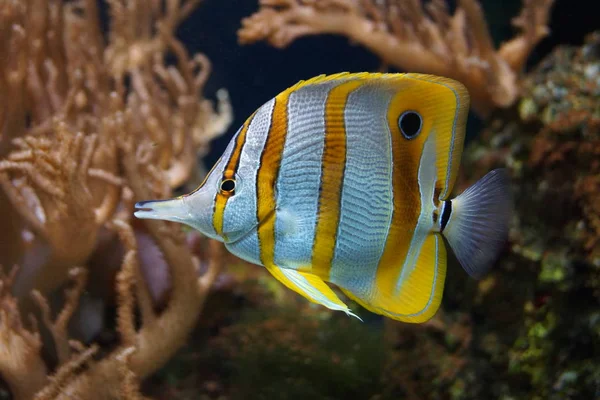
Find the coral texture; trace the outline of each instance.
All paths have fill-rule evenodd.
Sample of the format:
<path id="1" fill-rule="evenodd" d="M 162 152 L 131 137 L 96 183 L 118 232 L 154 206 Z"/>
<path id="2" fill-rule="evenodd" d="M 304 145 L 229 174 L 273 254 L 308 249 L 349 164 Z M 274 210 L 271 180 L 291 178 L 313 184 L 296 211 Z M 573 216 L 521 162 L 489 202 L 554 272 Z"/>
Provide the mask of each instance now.
<path id="1" fill-rule="evenodd" d="M 600 123 L 600 33 L 589 35 L 582 47 L 559 47 L 536 67 L 524 82 L 523 96 L 514 109 L 494 115 L 481 136 L 469 146 L 464 159 L 464 175 L 472 181 L 494 166 L 507 165 L 513 177 L 515 216 L 509 249 L 492 276 L 480 283 L 474 296 L 476 313 L 487 321 L 484 326 L 475 326 L 476 348 L 492 361 L 485 369 L 500 379 L 491 393 L 492 397 L 506 396 L 538 399 L 593 398 L 597 395 L 600 382 L 600 368 L 595 360 L 600 344 L 600 244 L 598 232 Z M 481 386 L 477 390 L 484 394 L 491 389 Z M 465 378 L 473 372 L 473 367 L 467 367 Z M 465 379 L 463 387 L 468 388 L 470 383 Z M 479 382 L 484 381 L 482 367 Z"/>
<path id="2" fill-rule="evenodd" d="M 383 62 L 405 71 L 428 73 L 455 78 L 466 85 L 473 99 L 473 108 L 484 117 L 494 108 L 510 106 L 518 99 L 521 80 L 521 71 L 531 51 L 539 41 L 548 34 L 547 21 L 553 0 L 525 0 L 521 14 L 512 21 L 521 33 L 495 50 L 481 6 L 474 0 L 460 0 L 455 12 L 451 15 L 444 0 L 433 0 L 423 6 L 420 0 L 394 0 L 390 1 L 358 0 L 260 0 L 260 8 L 258 12 L 242 21 L 242 27 L 238 33 L 239 41 L 244 44 L 265 40 L 276 47 L 283 48 L 302 36 L 321 34 L 334 34 L 346 36 L 353 42 L 364 46 L 380 57 Z"/>
<path id="3" fill-rule="evenodd" d="M 219 246 L 180 231 L 182 226 L 155 221 L 132 221 L 133 204 L 140 199 L 171 197 L 175 189 L 194 178 L 198 155 L 206 152 L 210 140 L 223 132 L 232 119 L 226 92 L 221 92 L 217 113 L 212 102 L 203 97 L 203 88 L 210 71 L 209 59 L 200 54 L 190 56 L 174 34 L 179 23 L 199 4 L 199 0 L 169 0 L 146 3 L 132 0 L 80 1 L 0 0 L 0 171 L 0 265 L 13 272 L 0 278 L 0 375 L 14 399 L 86 398 L 138 398 L 137 381 L 159 369 L 184 342 L 196 321 L 221 262 Z M 86 343 L 104 329 L 103 306 L 117 302 L 116 332 L 119 338 L 109 347 Z M 108 33 L 102 33 L 99 4 L 109 7 Z"/>

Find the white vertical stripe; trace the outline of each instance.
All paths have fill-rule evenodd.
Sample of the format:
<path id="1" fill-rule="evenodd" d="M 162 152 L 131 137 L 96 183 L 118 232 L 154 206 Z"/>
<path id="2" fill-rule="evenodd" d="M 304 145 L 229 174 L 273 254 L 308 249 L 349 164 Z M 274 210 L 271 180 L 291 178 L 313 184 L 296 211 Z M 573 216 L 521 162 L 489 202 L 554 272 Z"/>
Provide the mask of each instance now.
<path id="1" fill-rule="evenodd" d="M 434 225 L 433 220 L 433 213 L 435 209 L 434 199 L 436 179 L 437 174 L 436 159 L 435 131 L 431 131 L 424 144 L 419 166 L 418 175 L 418 181 L 420 196 L 421 208 L 417 224 L 413 233 L 409 249 L 403 265 L 401 274 L 396 285 L 396 294 L 400 291 L 402 284 L 410 275 L 414 269 L 421 249 L 429 233 L 431 232 Z"/>
<path id="2" fill-rule="evenodd" d="M 366 84 L 349 94 L 345 110 L 346 146 L 347 153 L 341 199 L 340 219 L 338 227 L 334 257 L 330 273 L 331 281 L 343 287 L 351 288 L 354 294 L 364 299 L 369 298 L 374 284 L 379 261 L 384 251 L 393 211 L 393 199 L 392 176 L 393 171 L 391 134 L 387 118 L 388 107 L 394 93 L 373 85 Z"/>
<path id="3" fill-rule="evenodd" d="M 287 268 L 307 267 L 311 265 L 313 244 L 316 226 L 325 129 L 325 107 L 328 94 L 332 88 L 340 83 L 340 80 L 316 85 L 311 85 L 301 88 L 290 95 L 288 103 L 288 133 L 284 147 L 279 174 L 276 185 L 277 193 L 277 206 L 275 230 L 275 265 Z"/>
<path id="4" fill-rule="evenodd" d="M 224 232 L 236 242 L 225 245 L 231 252 L 241 258 L 253 263 L 259 263 L 259 247 L 256 227 L 257 223 L 256 182 L 258 170 L 260 166 L 260 156 L 264 148 L 270 127 L 275 100 L 273 99 L 259 108 L 250 124 L 246 136 L 246 140 L 241 153 L 239 166 L 236 178 L 236 184 L 235 195 L 229 199 L 225 208 L 223 226 Z"/>

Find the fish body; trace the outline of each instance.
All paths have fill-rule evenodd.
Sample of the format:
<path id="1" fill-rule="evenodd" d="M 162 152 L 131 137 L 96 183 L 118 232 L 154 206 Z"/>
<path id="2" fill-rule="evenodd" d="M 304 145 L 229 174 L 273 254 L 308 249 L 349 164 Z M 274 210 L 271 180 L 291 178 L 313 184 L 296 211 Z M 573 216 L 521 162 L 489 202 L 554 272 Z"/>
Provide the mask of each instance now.
<path id="1" fill-rule="evenodd" d="M 135 216 L 181 222 L 197 229 L 207 236 L 224 242 L 229 251 L 247 261 L 264 266 L 280 281 L 313 302 L 354 315 L 325 282 L 330 282 L 370 311 L 406 322 L 423 322 L 432 317 L 439 307 L 445 282 L 447 251 L 444 236 L 465 270 L 474 277 L 482 276 L 497 256 L 507 235 L 510 206 L 507 176 L 503 170 L 495 170 L 455 199 L 450 199 L 460 162 L 470 98 L 464 86 L 453 80 L 429 75 L 409 74 L 342 73 L 303 81 L 284 91 L 260 107 L 240 128 L 201 186 L 193 192 L 175 199 L 139 202 Z"/>

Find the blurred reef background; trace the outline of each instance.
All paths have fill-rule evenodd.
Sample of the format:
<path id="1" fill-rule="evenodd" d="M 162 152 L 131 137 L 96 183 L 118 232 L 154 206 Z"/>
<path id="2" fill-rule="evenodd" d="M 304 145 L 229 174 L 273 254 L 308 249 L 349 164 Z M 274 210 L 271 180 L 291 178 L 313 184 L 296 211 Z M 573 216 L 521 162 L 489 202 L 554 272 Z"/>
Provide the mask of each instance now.
<path id="1" fill-rule="evenodd" d="M 0 266 L 0 399 L 520 399 L 600 399 L 600 23 L 591 2 L 580 0 L 463 0 L 459 1 L 369 0 L 0 0 Z M 364 323 L 313 305 L 281 286 L 264 269 L 239 261 L 216 244 L 175 224 L 132 219 L 133 204 L 139 199 L 164 198 L 195 188 L 237 129 L 256 108 L 288 86 L 318 74 L 345 71 L 407 71 L 447 75 L 465 82 L 474 100 L 457 193 L 495 167 L 509 167 L 516 206 L 508 245 L 493 271 L 481 281 L 470 280 L 457 264 L 449 263 L 444 299 L 439 314 L 423 325 L 408 325 L 359 310 Z"/>

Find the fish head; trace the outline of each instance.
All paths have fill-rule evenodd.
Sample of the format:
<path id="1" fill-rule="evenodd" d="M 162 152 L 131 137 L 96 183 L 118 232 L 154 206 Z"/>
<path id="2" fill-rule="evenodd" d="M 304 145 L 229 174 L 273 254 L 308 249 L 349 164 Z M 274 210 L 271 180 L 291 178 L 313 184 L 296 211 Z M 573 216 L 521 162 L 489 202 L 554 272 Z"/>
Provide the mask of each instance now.
<path id="1" fill-rule="evenodd" d="M 257 224 L 256 212 L 250 212 L 249 205 L 255 200 L 255 189 L 245 177 L 247 171 L 243 169 L 235 170 L 231 168 L 231 155 L 235 146 L 235 136 L 222 156 L 213 167 L 199 187 L 190 193 L 172 199 L 143 201 L 136 203 L 134 215 L 138 218 L 163 220 L 181 223 L 196 229 L 207 237 L 227 243 L 235 242 L 256 228 Z"/>

